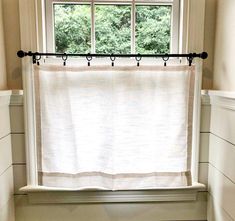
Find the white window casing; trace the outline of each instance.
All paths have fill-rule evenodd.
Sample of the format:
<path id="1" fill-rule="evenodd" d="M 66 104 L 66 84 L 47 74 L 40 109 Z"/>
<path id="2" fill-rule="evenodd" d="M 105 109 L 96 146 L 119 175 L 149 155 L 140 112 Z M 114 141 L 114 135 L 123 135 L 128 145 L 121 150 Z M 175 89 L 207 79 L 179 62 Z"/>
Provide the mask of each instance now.
<path id="1" fill-rule="evenodd" d="M 179 36 L 177 41 L 179 46 L 177 53 L 198 52 L 203 51 L 204 29 L 205 0 L 179 0 L 180 2 L 178 11 L 179 11 L 177 20 L 180 27 L 177 29 L 180 30 Z M 33 95 L 33 90 L 32 77 L 31 58 L 30 57 L 22 59 L 23 69 L 24 97 L 25 132 L 27 169 L 27 180 L 28 190 L 35 191 L 46 191 L 38 189 L 37 172 L 37 160 L 35 136 L 36 135 L 35 128 L 35 113 L 33 107 L 34 100 Z M 46 41 L 45 32 L 45 23 L 50 21 L 44 19 L 44 8 L 45 10 L 44 0 L 19 0 L 20 14 L 21 46 L 23 51 L 45 51 L 46 49 L 45 45 Z M 198 182 L 198 159 L 199 147 L 198 136 L 194 142 L 194 148 L 192 156 L 193 158 L 193 166 L 192 170 L 193 174 L 193 181 Z M 197 119 L 197 130 L 199 130 L 200 101 L 196 101 L 198 110 Z M 173 1 L 156 1 L 162 3 L 170 3 Z M 107 3 L 113 2 L 117 3 L 121 1 L 112 1 L 106 0 Z M 95 37 L 92 35 L 92 41 L 94 46 Z M 135 3 L 143 3 L 140 1 L 136 0 Z M 153 0 L 148 3 L 157 3 Z M 134 21 L 134 12 L 131 19 Z M 132 44 L 132 53 L 135 47 Z M 173 14 L 174 20 L 177 14 Z M 48 0 L 45 2 L 52 2 L 52 0 Z M 133 4 L 133 0 L 128 2 Z M 176 5 L 174 10 L 178 10 Z M 200 93 L 199 87 L 197 93 Z M 61 0 L 57 0 L 57 2 L 61 2 Z M 73 0 L 75 3 L 77 0 Z M 81 2 L 87 2 L 85 0 Z M 94 23 L 93 25 L 92 24 L 94 30 Z"/>
<path id="2" fill-rule="evenodd" d="M 135 5 L 168 5 L 172 6 L 172 10 L 171 33 L 171 43 L 170 45 L 171 53 L 178 53 L 179 39 L 179 22 L 180 18 L 179 14 L 180 10 L 180 0 L 83 0 L 85 1 L 77 0 L 70 0 L 66 1 L 62 0 L 47 0 L 45 6 L 45 16 L 46 20 L 45 24 L 46 28 L 46 44 L 47 52 L 55 52 L 54 19 L 53 8 L 53 4 L 57 3 L 72 4 L 70 3 L 87 4 L 91 4 L 91 53 L 95 53 L 95 4 L 120 4 L 131 5 L 131 53 L 135 53 L 135 31 L 136 9 Z"/>

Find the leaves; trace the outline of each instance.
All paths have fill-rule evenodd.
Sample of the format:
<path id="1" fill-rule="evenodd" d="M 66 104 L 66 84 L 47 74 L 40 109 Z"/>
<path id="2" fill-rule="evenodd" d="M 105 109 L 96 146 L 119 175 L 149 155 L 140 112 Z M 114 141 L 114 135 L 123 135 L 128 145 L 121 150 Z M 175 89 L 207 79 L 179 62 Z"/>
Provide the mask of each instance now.
<path id="1" fill-rule="evenodd" d="M 91 52 L 91 9 L 90 5 L 62 4 L 54 4 L 55 28 L 55 38 L 56 52 L 79 53 L 86 53 Z M 95 5 L 95 26 L 96 48 L 96 53 L 131 53 L 131 5 Z M 137 53 L 166 53 L 170 51 L 171 28 L 171 6 L 159 6 L 155 5 L 151 6 L 143 6 L 138 5 L 136 8 L 136 49 Z"/>
<path id="2" fill-rule="evenodd" d="M 136 20 L 136 49 L 137 53 L 167 53 L 170 51 L 170 47 L 171 33 L 170 34 L 171 26 L 171 6 L 137 6 Z"/>
<path id="3" fill-rule="evenodd" d="M 90 14 L 91 14 L 89 5 L 62 5 L 58 4 L 54 5 L 55 19 L 55 38 L 56 52 L 79 53 L 86 53 L 90 52 L 91 40 L 91 27 Z"/>
<path id="4" fill-rule="evenodd" d="M 96 8 L 95 15 L 96 21 L 95 26 L 96 32 L 96 53 L 131 53 L 131 6 L 115 5 L 97 5 Z"/>

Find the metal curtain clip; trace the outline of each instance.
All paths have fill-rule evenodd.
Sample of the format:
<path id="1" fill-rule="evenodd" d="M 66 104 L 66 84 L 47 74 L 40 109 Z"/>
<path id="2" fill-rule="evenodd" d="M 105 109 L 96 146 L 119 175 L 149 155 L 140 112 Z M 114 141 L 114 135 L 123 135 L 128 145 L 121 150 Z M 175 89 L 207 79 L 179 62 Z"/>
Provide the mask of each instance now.
<path id="1" fill-rule="evenodd" d="M 191 52 L 187 58 L 188 62 L 189 62 L 189 66 L 191 66 L 194 58 L 193 59 L 193 54 Z"/>
<path id="2" fill-rule="evenodd" d="M 140 66 L 140 62 L 142 58 L 139 53 L 135 58 L 137 62 L 137 66 L 139 67 Z"/>
<path id="3" fill-rule="evenodd" d="M 37 63 L 38 67 L 40 64 L 41 55 L 37 54 L 36 54 L 34 58 L 35 60 L 36 61 L 33 63 Z"/>
<path id="4" fill-rule="evenodd" d="M 114 66 L 114 62 L 116 58 L 112 53 L 110 56 L 110 60 L 112 61 L 111 65 Z"/>
<path id="5" fill-rule="evenodd" d="M 169 59 L 169 58 L 168 54 L 164 54 L 166 55 L 162 57 L 162 58 L 164 62 L 164 66 L 166 67 L 167 66 L 167 62 Z"/>
<path id="6" fill-rule="evenodd" d="M 66 62 L 68 58 L 68 56 L 65 52 L 63 56 L 62 54 L 63 66 L 66 66 Z"/>
<path id="7" fill-rule="evenodd" d="M 88 66 L 90 66 L 90 62 L 92 59 L 92 57 L 89 52 L 87 56 L 86 57 L 86 58 L 88 62 Z"/>

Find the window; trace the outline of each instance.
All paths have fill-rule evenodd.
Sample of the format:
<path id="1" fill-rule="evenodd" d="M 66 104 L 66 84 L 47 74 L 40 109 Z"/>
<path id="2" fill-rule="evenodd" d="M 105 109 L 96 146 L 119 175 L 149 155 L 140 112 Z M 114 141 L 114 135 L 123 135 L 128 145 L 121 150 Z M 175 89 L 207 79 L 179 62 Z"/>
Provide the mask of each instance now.
<path id="1" fill-rule="evenodd" d="M 65 1 L 59 0 L 46 0 L 46 7 L 47 44 L 47 51 L 74 53 L 164 53 L 178 53 L 179 15 L 179 0 L 172 0 L 122 1 L 106 1 L 98 0 L 94 1 L 88 0 L 84 1 L 74 0 L 69 0 Z"/>
<path id="2" fill-rule="evenodd" d="M 45 7 L 43 3 L 47 4 L 47 24 L 52 24 L 47 26 L 48 31 L 47 36 L 47 50 L 52 52 L 53 46 L 50 42 L 54 41 L 52 37 L 54 33 L 53 31 L 52 12 L 52 0 L 45 0 L 35 1 L 28 0 L 24 1 L 19 1 L 20 17 L 23 32 L 21 34 L 21 47 L 39 51 L 45 51 L 46 43 L 44 27 L 44 10 L 41 9 Z M 204 37 L 203 33 L 204 27 L 204 21 L 205 1 L 186 1 L 182 0 L 180 3 L 180 25 L 179 46 L 180 52 L 185 53 L 203 50 L 203 41 Z M 41 188 L 37 188 L 38 183 L 37 174 L 37 157 L 36 159 L 37 152 L 35 142 L 35 127 L 34 122 L 33 99 L 32 74 L 31 63 L 29 59 L 25 59 L 23 63 L 26 68 L 23 69 L 24 83 L 25 112 L 26 120 L 25 122 L 26 132 L 25 140 L 26 138 L 27 164 L 27 185 L 23 190 L 29 192 L 42 190 Z M 94 198 L 90 197 L 89 193 L 84 193 L 83 198 L 84 201 L 95 202 L 99 201 L 114 202 L 118 202 L 122 201 L 129 202 L 138 201 L 140 202 L 158 200 L 162 201 L 162 196 L 158 190 L 153 192 L 149 191 L 144 192 L 140 191 L 131 192 L 128 196 L 124 191 L 122 196 L 119 192 L 112 192 L 96 193 L 95 198 L 93 191 L 91 194 Z M 198 134 L 195 139 L 195 147 L 193 150 L 193 164 L 192 162 L 193 181 L 198 183 Z M 174 30 L 172 32 L 171 48 L 173 53 L 178 44 L 178 35 L 176 35 L 178 28 L 177 24 L 170 27 Z M 179 6 L 178 1 L 167 1 L 167 3 L 173 2 L 172 18 L 174 23 L 178 24 L 178 10 Z M 185 196 L 186 190 L 181 188 L 179 195 L 179 200 L 188 200 L 192 190 L 190 189 Z M 75 192 L 75 194 L 66 192 L 66 196 L 72 196 L 71 200 L 74 204 L 74 196 L 80 199 L 76 201 L 82 201 L 80 197 L 82 193 Z M 171 199 L 175 200 L 176 196 L 175 192 L 171 190 L 166 193 L 163 189 L 164 195 L 166 200 L 169 201 L 169 195 L 173 194 Z M 51 193 L 45 192 L 45 195 L 40 198 L 45 203 L 44 197 L 48 199 L 49 202 L 53 201 Z M 58 202 L 58 195 L 59 195 L 62 203 L 65 203 L 65 199 L 64 194 L 60 195 L 55 193 L 56 202 Z M 195 116 L 199 117 L 200 105 L 199 99 L 196 103 L 197 111 Z M 28 196 L 32 196 L 34 200 L 38 197 L 36 193 L 34 198 L 32 193 Z M 131 38 L 133 42 L 135 36 L 132 32 Z M 196 124 L 195 131 L 200 127 Z M 200 93 L 200 88 L 197 91 L 198 96 Z M 101 199 L 97 200 L 98 196 L 102 196 Z M 63 1 L 57 0 L 57 4 Z M 194 185 L 193 190 L 197 191 Z M 106 199 L 103 194 L 107 194 Z M 196 194 L 193 199 L 194 201 L 196 198 Z M 79 1 L 73 0 L 74 3 Z M 94 35 L 92 40 L 94 43 Z M 131 47 L 134 48 L 132 43 Z"/>

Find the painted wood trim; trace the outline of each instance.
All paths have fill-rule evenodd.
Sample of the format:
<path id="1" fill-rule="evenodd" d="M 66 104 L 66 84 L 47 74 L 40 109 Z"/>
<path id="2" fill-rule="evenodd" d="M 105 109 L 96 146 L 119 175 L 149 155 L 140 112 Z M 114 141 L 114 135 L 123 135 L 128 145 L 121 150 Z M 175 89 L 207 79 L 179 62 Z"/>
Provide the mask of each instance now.
<path id="1" fill-rule="evenodd" d="M 12 94 L 12 91 L 10 90 L 0 90 L 0 97 L 3 96 L 8 96 Z"/>
<path id="2" fill-rule="evenodd" d="M 15 220 L 15 216 L 14 201 L 14 196 L 12 196 L 10 200 L 2 207 L 0 209 L 0 220 L 3 221 L 13 221 Z"/>
<path id="3" fill-rule="evenodd" d="M 0 139 L 10 134 L 10 120 L 9 107 L 6 105 L 2 106 L 0 106 L 0 122 L 1 120 L 0 125 Z"/>
<path id="4" fill-rule="evenodd" d="M 180 53 L 186 53 L 196 51 L 203 51 L 204 47 L 204 39 L 205 7 L 205 0 L 182 0 L 180 1 L 181 5 L 181 9 L 180 28 L 180 38 L 179 43 Z"/>
<path id="5" fill-rule="evenodd" d="M 209 144 L 210 138 L 210 134 L 209 132 L 207 133 L 201 133 L 200 136 L 200 150 L 199 163 L 208 163 L 209 161 Z"/>
<path id="6" fill-rule="evenodd" d="M 194 93 L 193 114 L 193 119 L 192 138 L 192 158 L 191 163 L 192 181 L 194 182 L 198 182 L 199 178 L 199 173 L 197 165 L 198 165 L 199 161 L 200 140 L 201 122 L 201 112 L 202 108 L 201 103 L 201 94 L 202 74 L 202 61 L 198 61 L 196 66 L 195 85 Z"/>
<path id="7" fill-rule="evenodd" d="M 23 104 L 23 90 L 13 90 L 11 95 L 10 102 L 10 106 L 22 106 Z"/>
<path id="8" fill-rule="evenodd" d="M 235 209 L 235 184 L 230 180 L 222 173 L 213 166 L 210 163 L 209 170 L 209 191 L 210 193 L 213 197 L 216 203 L 222 207 L 234 220 L 235 218 L 235 212 L 234 207 Z"/>
<path id="9" fill-rule="evenodd" d="M 232 110 L 235 110 L 235 92 L 231 91 L 222 91 L 214 90 L 210 90 L 208 91 L 203 91 L 204 95 L 204 97 L 209 96 L 210 100 L 210 104 L 213 106 L 216 106 Z"/>
<path id="10" fill-rule="evenodd" d="M 14 106 L 16 105 L 12 106 L 11 105 L 9 109 L 10 115 L 11 131 L 11 133 L 24 133 L 25 129 L 24 122 L 24 107 L 21 105 Z"/>
<path id="11" fill-rule="evenodd" d="M 116 194 L 104 194 L 100 192 L 88 192 L 84 194 L 76 193 L 66 193 L 68 192 L 62 193 L 51 192 L 45 193 L 46 192 L 36 193 L 28 193 L 29 201 L 32 204 L 42 204 L 46 203 L 47 204 L 82 203 L 116 203 L 151 202 L 168 202 L 191 201 L 195 201 L 197 198 L 197 191 L 192 191 L 188 192 L 184 191 L 179 193 L 170 193 L 169 191 L 164 193 L 140 194 L 141 193 L 136 194 L 132 192 L 128 194 L 119 192 L 115 195 Z"/>
<path id="12" fill-rule="evenodd" d="M 4 206 L 9 200 L 13 195 L 13 173 L 12 166 L 10 166 L 0 177 L 0 208 Z"/>
<path id="13" fill-rule="evenodd" d="M 208 217 L 209 221 L 220 220 L 234 220 L 235 218 L 234 207 L 235 209 L 235 178 L 234 174 L 235 146 L 235 140 L 234 133 L 235 129 L 234 125 L 235 113 L 235 92 L 219 91 L 208 91 L 207 93 L 210 98 L 211 110 L 210 136 L 209 147 L 209 175 L 208 179 L 209 185 L 209 191 L 210 195 L 208 205 Z"/>
<path id="14" fill-rule="evenodd" d="M 11 134 L 12 152 L 12 160 L 13 164 L 26 164 L 25 147 L 25 134 L 23 133 L 18 133 L 16 134 Z"/>
<path id="15" fill-rule="evenodd" d="M 201 113 L 200 122 L 201 122 L 200 127 L 200 132 L 207 133 L 211 132 L 210 131 L 210 126 L 211 122 L 210 124 L 211 118 L 211 106 L 207 105 L 202 105 L 201 109 Z"/>
<path id="16" fill-rule="evenodd" d="M 228 98 L 235 99 L 235 92 L 233 91 L 229 91 L 213 90 L 209 90 L 204 94 L 208 94 L 210 97 L 213 96 Z"/>
<path id="17" fill-rule="evenodd" d="M 197 196 L 197 201 L 175 202 L 161 202 L 153 203 L 150 202 L 146 203 L 127 203 L 87 204 L 36 204 L 28 204 L 28 195 L 19 195 L 15 196 L 16 208 L 16 215 L 19 220 L 30 221 L 35 220 L 35 217 L 40 217 L 40 220 L 46 221 L 57 220 L 63 221 L 70 220 L 78 220 L 95 221 L 108 221 L 112 220 L 127 221 L 149 221 L 166 220 L 170 221 L 183 220 L 206 220 L 206 216 L 207 192 L 200 192 Z"/>
<path id="18" fill-rule="evenodd" d="M 201 90 L 201 101 L 202 105 L 206 106 L 210 106 L 211 105 L 210 102 L 210 96 L 208 95 L 208 91 L 206 90 Z"/>
<path id="19" fill-rule="evenodd" d="M 205 0 L 188 0 L 188 23 L 187 46 L 187 52 L 194 52 L 203 51 L 204 47 L 204 29 L 205 9 Z"/>
<path id="20" fill-rule="evenodd" d="M 210 149 L 209 157 L 209 161 L 216 169 L 220 171 L 228 177 L 235 185 L 235 145 L 232 144 L 220 138 L 215 135 L 211 134 L 210 137 L 210 144 L 209 151 Z"/>
<path id="21" fill-rule="evenodd" d="M 12 93 L 10 90 L 3 90 L 1 91 L 0 89 L 0 107 L 3 106 L 8 106 L 10 102 L 10 98 Z"/>
<path id="22" fill-rule="evenodd" d="M 12 164 L 12 159 L 11 142 L 11 136 L 9 135 L 1 139 L 0 140 L 0 177 Z"/>
<path id="23" fill-rule="evenodd" d="M 23 89 L 24 87 L 24 112 L 25 138 L 26 150 L 27 172 L 27 183 L 31 185 L 37 185 L 38 181 L 37 172 L 37 162 L 36 139 L 35 115 L 34 106 L 34 93 L 32 73 L 32 63 L 31 58 L 23 58 L 22 61 Z M 25 51 L 37 51 L 41 48 L 39 42 L 43 41 L 42 36 L 39 36 L 40 30 L 41 25 L 40 20 L 41 13 L 40 12 L 41 5 L 38 4 L 38 0 L 20 0 L 19 3 L 20 19 L 21 41 L 21 49 Z"/>
<path id="24" fill-rule="evenodd" d="M 234 221 L 230 215 L 219 205 L 218 204 L 211 194 L 208 193 L 208 201 L 207 210 L 208 218 L 207 216 L 208 221 L 216 221 L 214 220 L 223 221 Z"/>
<path id="25" fill-rule="evenodd" d="M 199 182 L 205 185 L 206 186 L 208 186 L 208 171 L 209 163 L 199 163 Z"/>
<path id="26" fill-rule="evenodd" d="M 26 175 L 26 165 L 24 164 L 15 164 L 17 165 L 13 165 L 13 169 L 14 185 L 14 194 L 20 194 L 23 192 L 20 192 L 20 188 L 25 186 L 26 184 L 27 186 Z"/>
<path id="27" fill-rule="evenodd" d="M 67 203 L 104 203 L 137 202 L 166 202 L 189 201 L 196 201 L 198 192 L 205 191 L 205 185 L 197 183 L 194 186 L 186 188 L 170 189 L 147 190 L 125 191 L 73 191 L 57 190 L 53 188 L 39 187 L 27 187 L 21 188 L 21 191 L 28 193 L 30 203 L 37 204 L 50 203 L 48 204 Z"/>
<path id="28" fill-rule="evenodd" d="M 211 99 L 211 105 L 224 108 L 232 110 L 235 110 L 235 98 L 224 97 L 220 96 L 213 96 L 212 94 L 210 101 Z"/>
<path id="29" fill-rule="evenodd" d="M 226 108 L 216 106 L 212 105 L 211 112 L 211 123 L 210 132 L 215 135 L 235 145 L 235 135 L 234 137 L 235 131 L 235 126 L 234 122 L 235 116 L 235 112 Z"/>

